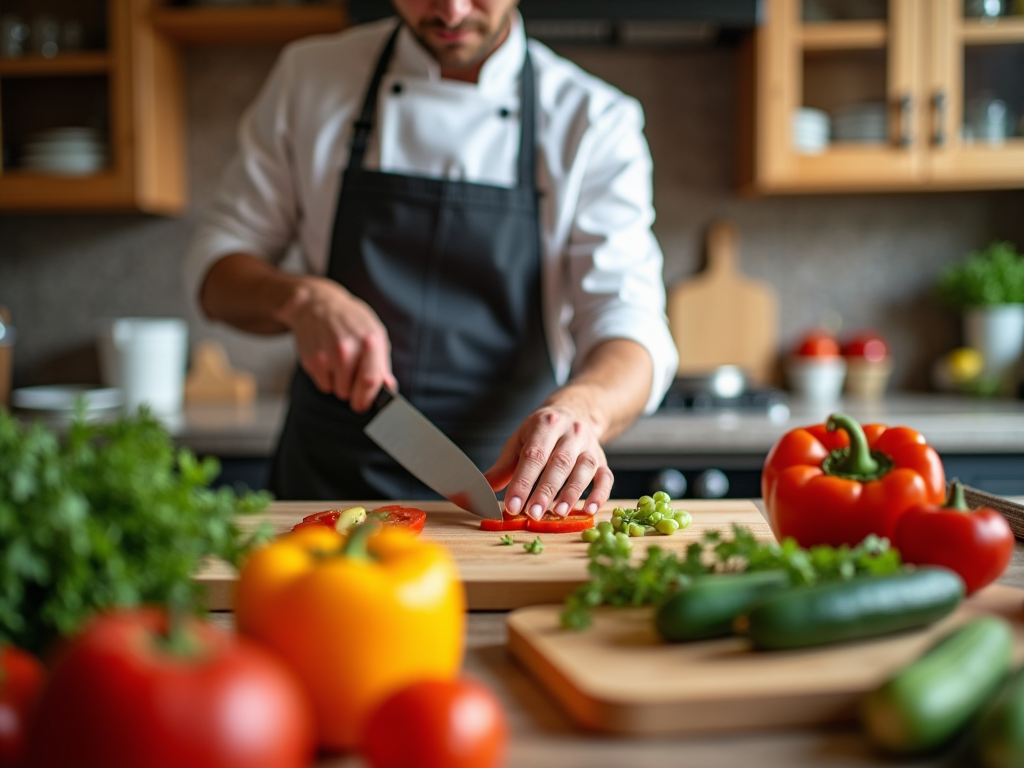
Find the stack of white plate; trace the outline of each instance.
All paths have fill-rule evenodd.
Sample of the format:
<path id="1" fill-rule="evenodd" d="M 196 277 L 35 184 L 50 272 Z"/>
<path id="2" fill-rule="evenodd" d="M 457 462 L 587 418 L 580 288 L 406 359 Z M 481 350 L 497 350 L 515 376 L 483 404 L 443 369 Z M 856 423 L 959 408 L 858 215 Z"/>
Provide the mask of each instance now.
<path id="1" fill-rule="evenodd" d="M 822 110 L 804 107 L 795 111 L 793 121 L 793 144 L 798 152 L 806 154 L 818 154 L 826 149 L 829 139 L 830 123 L 829 116 Z"/>
<path id="2" fill-rule="evenodd" d="M 864 142 L 886 142 L 888 138 L 888 126 L 887 105 L 883 102 L 866 102 L 868 103 L 855 104 L 839 108 L 834 111 L 832 122 L 833 130 L 833 139 L 837 141 Z"/>
<path id="3" fill-rule="evenodd" d="M 32 134 L 23 147 L 21 162 L 23 168 L 36 172 L 65 175 L 89 175 L 108 165 L 107 147 L 96 130 L 85 127 L 60 127 Z"/>

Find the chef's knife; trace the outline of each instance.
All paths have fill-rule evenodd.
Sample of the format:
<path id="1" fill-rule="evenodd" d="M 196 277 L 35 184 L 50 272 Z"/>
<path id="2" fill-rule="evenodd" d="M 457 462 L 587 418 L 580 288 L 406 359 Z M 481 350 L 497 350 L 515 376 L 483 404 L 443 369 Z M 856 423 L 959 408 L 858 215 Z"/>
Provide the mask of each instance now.
<path id="1" fill-rule="evenodd" d="M 502 509 L 492 488 L 482 473 L 463 451 L 400 394 L 383 388 L 375 403 L 375 415 L 364 428 L 364 433 L 408 471 L 426 485 L 459 507 L 480 517 L 498 520 L 502 519 Z"/>

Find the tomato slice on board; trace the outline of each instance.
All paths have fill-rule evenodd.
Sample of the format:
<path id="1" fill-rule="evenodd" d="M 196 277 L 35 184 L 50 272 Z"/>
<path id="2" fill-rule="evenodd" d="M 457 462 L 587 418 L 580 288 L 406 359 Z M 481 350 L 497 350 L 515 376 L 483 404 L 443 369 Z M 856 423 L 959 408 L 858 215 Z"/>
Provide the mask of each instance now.
<path id="1" fill-rule="evenodd" d="M 406 507 L 399 505 L 388 505 L 374 510 L 370 514 L 378 516 L 379 521 L 385 525 L 405 528 L 413 533 L 420 533 L 425 525 L 426 513 L 416 508 Z M 292 527 L 292 531 L 299 530 L 304 527 L 323 526 L 334 529 L 341 514 L 341 510 L 328 510 L 305 516 L 301 522 Z"/>
<path id="2" fill-rule="evenodd" d="M 381 522 L 387 526 L 396 526 L 403 527 L 414 533 L 421 533 L 426 521 L 426 513 L 416 508 L 406 507 L 399 505 L 389 505 L 378 508 L 371 513 L 376 515 L 387 514 Z"/>
<path id="3" fill-rule="evenodd" d="M 594 527 L 594 516 L 584 513 L 571 514 L 561 517 L 548 513 L 539 520 L 529 519 L 526 526 L 526 530 L 536 533 L 566 533 L 579 532 Z"/>
<path id="4" fill-rule="evenodd" d="M 480 524 L 481 530 L 488 531 L 505 531 L 522 530 L 526 529 L 528 518 L 525 514 L 519 515 L 510 515 L 503 512 L 502 520 L 482 519 Z"/>

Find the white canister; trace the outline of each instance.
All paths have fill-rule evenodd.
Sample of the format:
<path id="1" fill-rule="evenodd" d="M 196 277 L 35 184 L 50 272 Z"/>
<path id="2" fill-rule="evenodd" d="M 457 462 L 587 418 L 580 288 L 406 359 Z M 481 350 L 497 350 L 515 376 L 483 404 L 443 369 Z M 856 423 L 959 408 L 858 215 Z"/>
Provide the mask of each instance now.
<path id="1" fill-rule="evenodd" d="M 978 350 L 982 354 L 984 361 L 983 373 L 987 376 L 1004 380 L 1009 387 L 1010 379 L 1015 375 L 1024 350 L 1024 304 L 1006 304 L 971 309 L 964 312 L 964 333 L 966 345 Z"/>
<path id="2" fill-rule="evenodd" d="M 188 348 L 188 324 L 183 318 L 156 318 L 135 317 L 114 319 L 100 334 L 100 363 L 106 384 L 122 390 L 125 412 L 133 413 L 143 404 L 147 405 L 155 415 L 177 414 L 182 408 Z"/>

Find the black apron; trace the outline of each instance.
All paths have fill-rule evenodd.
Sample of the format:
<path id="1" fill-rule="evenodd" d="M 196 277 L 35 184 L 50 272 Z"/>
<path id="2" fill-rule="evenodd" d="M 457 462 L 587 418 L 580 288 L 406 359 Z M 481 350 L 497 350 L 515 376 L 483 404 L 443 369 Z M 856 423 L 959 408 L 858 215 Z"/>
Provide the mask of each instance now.
<path id="1" fill-rule="evenodd" d="M 363 168 L 363 158 L 377 112 L 377 95 L 399 35 L 396 28 L 379 58 L 355 130 L 338 200 L 327 274 L 372 307 L 387 328 L 392 346 L 392 367 L 401 392 L 471 457 L 480 469 L 488 469 L 517 427 L 556 387 L 542 322 L 540 234 L 535 169 L 535 82 L 528 51 L 521 72 L 521 131 L 517 185 L 512 188 L 375 171 Z M 387 456 L 361 431 L 373 413 L 356 414 L 345 401 L 320 391 L 300 366 L 290 388 L 290 407 L 271 468 L 269 489 L 281 499 L 432 499 L 438 496 Z"/>

